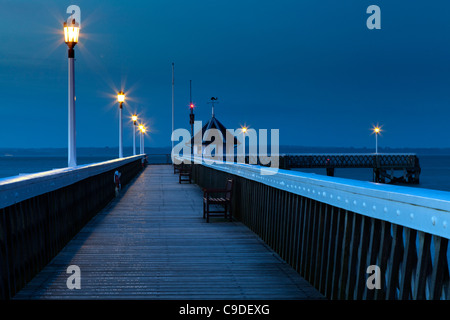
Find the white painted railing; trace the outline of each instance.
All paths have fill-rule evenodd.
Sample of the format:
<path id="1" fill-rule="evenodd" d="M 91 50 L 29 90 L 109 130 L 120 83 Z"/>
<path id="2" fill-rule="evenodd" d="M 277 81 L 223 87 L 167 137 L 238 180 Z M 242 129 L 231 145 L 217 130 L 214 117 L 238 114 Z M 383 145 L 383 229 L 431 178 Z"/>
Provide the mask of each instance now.
<path id="1" fill-rule="evenodd" d="M 390 185 L 333 177 L 324 176 L 311 173 L 270 168 L 246 164 L 205 161 L 200 158 L 195 158 L 195 163 L 201 163 L 205 166 L 239 176 L 299 195 L 303 196 L 337 207 L 367 216 L 450 239 L 450 192 L 420 188 Z"/>
<path id="2" fill-rule="evenodd" d="M 203 188 L 216 188 L 225 184 L 226 179 L 233 179 L 232 214 L 257 234 L 287 262 L 322 293 L 332 299 L 450 299 L 448 242 L 450 238 L 450 192 L 381 184 L 257 166 L 245 164 L 204 162 L 200 159 L 194 159 L 193 180 Z M 377 267 L 380 286 L 375 290 L 366 285 L 368 267 Z"/>
<path id="3" fill-rule="evenodd" d="M 30 174 L 22 175 L 0 179 L 0 209 L 27 199 L 59 189 L 95 175 L 97 175 L 114 169 L 143 157 L 143 155 L 138 155 L 119 159 L 115 159 L 103 162 L 76 166 L 77 167 L 71 167 Z M 113 176 L 110 180 L 113 181 Z"/>
<path id="4" fill-rule="evenodd" d="M 0 299 L 10 299 L 70 241 L 79 231 L 90 220 L 116 196 L 114 180 L 114 174 L 116 170 L 121 172 L 121 183 L 124 187 L 142 170 L 141 159 L 143 155 L 124 158 L 70 168 L 58 169 L 44 172 L 13 177 L 0 180 Z"/>

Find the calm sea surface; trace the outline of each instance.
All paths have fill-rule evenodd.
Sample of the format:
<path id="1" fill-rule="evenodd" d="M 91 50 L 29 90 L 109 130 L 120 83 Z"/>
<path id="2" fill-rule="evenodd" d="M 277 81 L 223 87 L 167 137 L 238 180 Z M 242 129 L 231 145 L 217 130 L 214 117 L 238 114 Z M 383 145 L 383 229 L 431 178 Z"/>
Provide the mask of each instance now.
<path id="1" fill-rule="evenodd" d="M 33 173 L 67 167 L 67 157 L 57 156 L 35 156 L 31 157 L 21 156 L 2 156 L 0 159 L 0 178 L 15 176 L 20 174 Z M 420 184 L 412 187 L 426 188 L 446 191 L 450 191 L 450 155 L 419 155 L 420 163 L 421 167 Z M 335 169 L 335 176 L 345 178 L 367 181 L 371 181 L 372 177 L 372 169 Z M 92 156 L 78 157 L 77 161 L 79 165 L 100 162 L 110 160 L 116 157 L 111 156 Z M 149 163 L 163 163 L 168 160 L 166 156 L 162 155 L 149 155 Z M 299 169 L 299 171 L 308 172 L 325 175 L 325 169 Z"/>

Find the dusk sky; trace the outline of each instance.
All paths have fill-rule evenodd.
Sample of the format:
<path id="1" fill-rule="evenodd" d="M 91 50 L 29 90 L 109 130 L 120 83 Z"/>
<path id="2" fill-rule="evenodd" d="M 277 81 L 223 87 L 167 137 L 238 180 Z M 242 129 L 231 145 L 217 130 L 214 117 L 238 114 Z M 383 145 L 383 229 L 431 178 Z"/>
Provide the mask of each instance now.
<path id="1" fill-rule="evenodd" d="M 226 0 L 153 0 L 149 1 L 87 0 L 83 1 L 41 0 L 0 0 L 0 147 L 67 147 L 67 47 L 63 40 L 62 23 L 67 19 L 66 8 L 73 3 L 81 8 L 81 24 L 80 39 L 75 49 L 77 147 L 118 147 L 118 106 L 115 95 L 120 88 L 126 91 L 128 101 L 124 111 L 124 146 L 132 146 L 131 122 L 128 118 L 135 110 L 151 130 L 144 146 L 170 147 L 172 92 L 172 62 L 175 62 L 175 128 L 189 128 L 189 80 L 191 80 L 196 120 L 208 121 L 211 115 L 210 96 L 219 97 L 215 116 L 228 128 L 236 129 L 245 124 L 254 129 L 280 129 L 280 145 L 351 147 L 374 147 L 375 139 L 369 128 L 378 123 L 384 127 L 379 142 L 380 147 L 450 147 L 450 1 L 362 0 Z M 374 4 L 381 8 L 381 30 L 370 30 L 366 27 L 367 7 Z"/>

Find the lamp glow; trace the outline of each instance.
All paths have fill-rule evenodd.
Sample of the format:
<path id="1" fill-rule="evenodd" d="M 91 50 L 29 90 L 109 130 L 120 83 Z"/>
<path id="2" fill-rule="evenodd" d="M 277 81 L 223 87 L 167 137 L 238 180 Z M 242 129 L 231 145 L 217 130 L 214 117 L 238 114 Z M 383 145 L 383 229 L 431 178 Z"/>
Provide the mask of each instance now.
<path id="1" fill-rule="evenodd" d="M 124 91 L 120 91 L 117 96 L 117 99 L 119 103 L 123 103 L 125 100 L 125 94 L 122 92 Z"/>
<path id="2" fill-rule="evenodd" d="M 144 135 L 146 131 L 146 129 L 144 125 L 139 125 L 139 127 L 138 127 L 141 133 L 140 134 L 140 153 L 143 154 L 145 153 L 144 148 Z"/>
<path id="3" fill-rule="evenodd" d="M 378 135 L 381 134 L 382 131 L 380 126 L 378 125 L 377 125 L 373 127 L 372 130 L 375 135 L 375 142 L 376 144 L 375 149 L 375 153 L 378 154 Z"/>
<path id="4" fill-rule="evenodd" d="M 66 43 L 71 43 L 75 44 L 78 42 L 79 32 L 79 28 L 77 27 L 67 27 L 65 24 L 64 29 L 65 44 Z"/>

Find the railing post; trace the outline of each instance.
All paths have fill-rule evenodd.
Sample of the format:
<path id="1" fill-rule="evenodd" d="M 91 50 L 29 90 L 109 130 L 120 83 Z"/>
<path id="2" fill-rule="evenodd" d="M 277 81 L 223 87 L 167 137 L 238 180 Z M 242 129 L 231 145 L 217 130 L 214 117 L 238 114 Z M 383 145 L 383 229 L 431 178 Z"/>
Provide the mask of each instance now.
<path id="1" fill-rule="evenodd" d="M 430 245 L 431 243 L 431 235 L 423 232 L 418 232 L 419 241 L 417 269 L 415 279 L 415 285 L 413 289 L 413 300 L 422 300 L 426 298 L 426 293 L 425 295 L 426 288 L 426 284 L 428 276 L 431 271 Z"/>
<path id="2" fill-rule="evenodd" d="M 448 239 L 440 237 L 434 237 L 434 249 L 435 247 L 433 269 L 431 274 L 430 283 L 430 299 L 437 300 L 441 298 L 441 294 L 443 285 L 444 276 L 444 272 L 448 270 L 447 254 L 448 244 Z M 443 298 L 449 299 L 448 295 Z"/>
<path id="3" fill-rule="evenodd" d="M 358 255 L 357 259 L 356 272 L 356 280 L 353 292 L 353 299 L 360 300 L 366 287 L 366 271 L 368 266 L 371 265 L 370 260 L 371 253 L 370 248 L 370 243 L 372 240 L 373 234 L 371 231 L 373 230 L 372 226 L 374 225 L 374 219 L 365 216 L 361 216 L 362 219 L 360 233 L 361 231 L 360 242 L 357 251 Z"/>
<path id="4" fill-rule="evenodd" d="M 341 256 L 340 261 L 341 267 L 340 265 L 339 284 L 339 290 L 338 299 L 345 299 L 345 294 L 346 286 L 348 275 L 349 257 L 351 238 L 353 223 L 353 213 L 349 211 L 345 210 L 345 217 L 343 235 L 342 243 L 343 241 Z"/>
<path id="5" fill-rule="evenodd" d="M 333 280 L 334 262 L 336 243 L 337 230 L 338 220 L 338 216 L 335 212 L 335 208 L 331 206 L 327 206 L 327 210 L 328 216 L 327 220 L 329 221 L 329 229 L 327 237 L 328 237 L 327 244 L 328 249 L 326 253 L 326 260 L 327 262 L 324 270 L 323 281 L 323 288 L 321 292 L 323 292 L 325 296 L 329 297 L 331 296 L 331 292 Z"/>
<path id="6" fill-rule="evenodd" d="M 389 300 L 394 300 L 397 298 L 397 294 L 399 275 L 399 269 L 401 258 L 403 255 L 403 237 L 402 235 L 403 231 L 403 227 L 396 225 L 392 225 L 392 229 L 393 237 L 390 256 L 389 260 L 390 264 L 387 281 L 387 287 L 386 298 Z"/>
<path id="7" fill-rule="evenodd" d="M 357 256 L 358 250 L 357 250 L 360 240 L 362 225 L 362 217 L 356 214 L 352 214 L 351 238 L 348 249 L 348 257 L 347 265 L 348 263 L 347 271 L 347 275 L 345 279 L 345 292 L 344 299 L 353 299 L 354 286 L 356 281 L 357 263 Z"/>
<path id="8" fill-rule="evenodd" d="M 406 234 L 405 239 L 405 243 L 404 254 L 402 262 L 402 268 L 400 286 L 400 299 L 410 299 L 412 295 L 411 294 L 411 283 L 412 277 L 411 277 L 413 269 L 415 269 L 417 263 L 416 240 L 416 230 L 405 228 L 405 232 Z"/>
<path id="9" fill-rule="evenodd" d="M 381 235 L 383 231 L 381 227 L 381 222 L 377 219 L 370 219 L 371 223 L 370 228 L 370 232 L 368 248 L 365 264 L 366 268 L 371 265 L 377 265 L 377 258 L 380 248 Z M 369 290 L 364 282 L 364 285 L 360 283 L 358 290 L 356 294 L 356 299 L 362 299 L 366 300 L 368 299 L 372 300 L 374 296 L 374 290 Z M 359 272 L 364 273 L 367 269 L 365 270 L 361 267 Z M 382 286 L 385 286 L 385 282 L 381 281 Z M 379 290 L 384 290 L 384 288 L 380 288 Z M 379 264 L 380 270 L 383 270 L 380 266 Z"/>
<path id="10" fill-rule="evenodd" d="M 391 235 L 391 223 L 384 221 L 380 221 L 381 227 L 380 241 L 378 254 L 376 260 L 381 272 L 380 279 L 381 277 L 381 289 L 374 292 L 374 299 L 378 300 L 382 300 L 386 299 L 387 295 L 388 285 L 387 276 L 387 272 L 389 260 L 393 239 Z"/>

